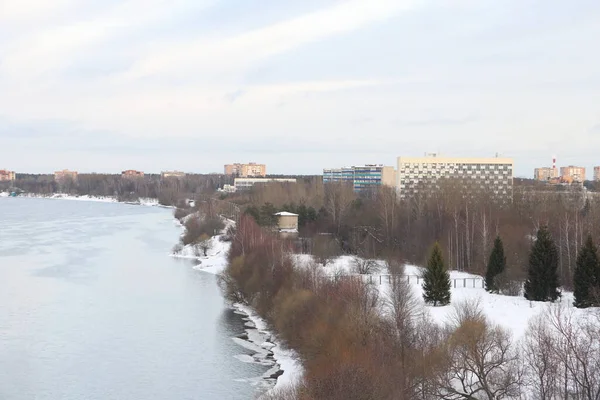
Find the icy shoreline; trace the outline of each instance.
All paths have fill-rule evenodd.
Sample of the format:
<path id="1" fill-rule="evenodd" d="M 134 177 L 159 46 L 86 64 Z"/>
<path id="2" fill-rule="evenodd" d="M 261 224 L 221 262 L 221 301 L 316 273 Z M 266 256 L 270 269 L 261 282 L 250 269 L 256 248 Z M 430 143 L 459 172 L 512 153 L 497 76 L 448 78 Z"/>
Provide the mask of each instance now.
<path id="1" fill-rule="evenodd" d="M 261 377 L 263 382 L 270 382 L 271 390 L 284 388 L 299 380 L 304 372 L 299 357 L 294 351 L 285 349 L 274 333 L 268 329 L 268 325 L 251 307 L 236 303 L 231 306 L 235 312 L 243 316 L 245 321 L 245 333 L 232 339 L 241 346 L 254 352 L 249 360 L 239 360 L 243 362 L 255 362 L 262 365 L 273 366 Z M 211 238 L 210 247 L 206 256 L 201 255 L 196 246 L 192 245 L 185 246 L 171 254 L 172 257 L 193 260 L 200 262 L 194 269 L 215 275 L 219 274 L 224 271 L 227 265 L 227 259 L 230 243 L 223 240 L 224 235 L 222 234 Z"/>
<path id="2" fill-rule="evenodd" d="M 66 200 L 73 201 L 100 202 L 105 203 L 116 203 L 133 205 L 152 206 L 166 208 L 174 208 L 171 206 L 160 205 L 157 199 L 149 198 L 139 198 L 138 201 L 119 201 L 116 197 L 110 196 L 101 196 L 79 195 L 70 195 L 61 193 L 49 194 L 48 195 L 31 193 L 26 193 L 18 196 L 27 198 L 44 199 Z M 0 192 L 0 197 L 9 197 L 9 192 Z"/>

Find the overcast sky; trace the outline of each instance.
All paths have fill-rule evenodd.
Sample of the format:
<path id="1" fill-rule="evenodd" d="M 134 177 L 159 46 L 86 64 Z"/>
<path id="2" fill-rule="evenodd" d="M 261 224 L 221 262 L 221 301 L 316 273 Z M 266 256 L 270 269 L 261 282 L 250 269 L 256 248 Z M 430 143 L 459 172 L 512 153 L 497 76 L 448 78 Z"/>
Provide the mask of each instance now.
<path id="1" fill-rule="evenodd" d="M 558 155 L 558 164 L 600 165 L 600 1 L 596 0 L 47 0 L 0 0 L 0 167 L 30 173 L 66 168 L 87 172 L 114 172 L 130 168 L 153 172 L 170 169 L 198 172 L 222 171 L 224 163 L 251 161 L 266 163 L 269 173 L 304 174 L 321 173 L 323 168 L 370 163 L 395 164 L 397 156 L 420 156 L 429 151 L 448 156 L 513 156 L 517 176 L 532 176 L 534 166 L 550 166 L 552 154 Z"/>

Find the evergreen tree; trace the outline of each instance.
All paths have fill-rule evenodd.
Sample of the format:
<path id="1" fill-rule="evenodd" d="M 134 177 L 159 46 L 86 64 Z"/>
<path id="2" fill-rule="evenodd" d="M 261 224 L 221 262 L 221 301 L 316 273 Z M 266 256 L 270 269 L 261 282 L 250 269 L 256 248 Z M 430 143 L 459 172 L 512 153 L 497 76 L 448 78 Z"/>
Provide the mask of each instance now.
<path id="1" fill-rule="evenodd" d="M 598 297 L 600 286 L 600 263 L 596 247 L 591 236 L 588 236 L 587 240 L 580 252 L 578 256 L 574 273 L 574 306 L 580 308 L 585 308 L 599 305 Z"/>
<path id="2" fill-rule="evenodd" d="M 506 265 L 506 258 L 504 253 L 503 244 L 501 238 L 498 236 L 495 240 L 493 249 L 490 256 L 486 271 L 485 282 L 486 290 L 492 293 L 498 293 L 499 289 L 497 281 L 497 276 L 504 272 Z"/>
<path id="3" fill-rule="evenodd" d="M 431 253 L 426 270 L 424 271 L 422 276 L 423 280 L 424 300 L 428 303 L 433 303 L 434 306 L 441 305 L 446 305 L 450 303 L 451 294 L 450 290 L 451 286 L 450 276 L 445 267 L 442 252 L 440 245 L 436 242 Z"/>
<path id="4" fill-rule="evenodd" d="M 525 285 L 525 298 L 532 301 L 555 301 L 560 295 L 559 288 L 558 265 L 558 252 L 547 227 L 541 227 L 538 232 L 536 240 L 532 247 L 529 259 L 528 276 Z"/>

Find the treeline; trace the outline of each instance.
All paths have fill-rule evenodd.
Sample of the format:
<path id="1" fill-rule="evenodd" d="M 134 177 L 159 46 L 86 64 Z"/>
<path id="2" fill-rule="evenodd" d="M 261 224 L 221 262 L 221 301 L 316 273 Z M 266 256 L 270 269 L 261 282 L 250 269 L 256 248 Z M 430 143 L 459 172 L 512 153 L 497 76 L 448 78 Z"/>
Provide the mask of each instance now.
<path id="1" fill-rule="evenodd" d="M 111 174 L 79 174 L 76 180 L 67 178 L 56 182 L 53 175 L 39 175 L 17 174 L 15 182 L 11 183 L 5 182 L 0 182 L 0 190 L 7 190 L 11 187 L 16 187 L 28 193 L 34 193 L 44 195 L 59 193 L 74 195 L 107 196 L 115 197 L 122 201 L 135 201 L 140 198 L 154 198 L 164 205 L 176 205 L 185 199 L 193 199 L 199 193 L 214 193 L 216 189 L 231 181 L 231 178 L 223 175 L 211 175 L 189 174 L 184 177 L 175 177 L 163 178 L 159 175 L 146 175 L 142 177 L 129 178 Z"/>
<path id="2" fill-rule="evenodd" d="M 587 318 L 576 318 L 575 310 L 555 305 L 531 322 L 524 337 L 516 342 L 507 330 L 489 321 L 476 303 L 456 304 L 454 314 L 446 324 L 436 324 L 417 300 L 405 278 L 392 281 L 389 297 L 381 298 L 377 289 L 357 279 L 332 279 L 323 275 L 316 266 L 295 267 L 289 252 L 289 244 L 259 227 L 251 216 L 242 216 L 233 233 L 228 267 L 220 278 L 221 286 L 229 301 L 249 303 L 275 328 L 282 339 L 301 356 L 305 370 L 304 378 L 296 386 L 269 395 L 273 399 L 328 399 L 332 400 L 393 399 L 597 399 L 600 394 L 600 313 L 589 313 Z M 443 266 L 444 262 L 439 246 L 430 258 L 431 267 Z M 398 271 L 400 261 L 390 258 L 391 267 Z"/>
<path id="3" fill-rule="evenodd" d="M 514 187 L 513 201 L 497 202 L 493 193 L 468 196 L 450 182 L 442 183 L 439 191 L 429 195 L 423 194 L 410 199 L 401 199 L 394 189 L 383 187 L 368 193 L 355 193 L 350 185 L 338 184 L 324 184 L 318 178 L 293 184 L 273 184 L 257 187 L 248 193 L 233 195 L 230 200 L 247 207 L 248 213 L 261 225 L 272 224 L 272 211 L 290 211 L 302 214 L 302 210 L 310 210 L 300 218 L 300 236 L 316 241 L 334 237 L 339 250 L 367 258 L 396 258 L 408 263 L 424 265 L 431 242 L 439 241 L 451 268 L 483 275 L 496 236 L 503 238 L 507 261 L 506 275 L 512 280 L 524 281 L 531 244 L 541 225 L 547 227 L 557 246 L 559 277 L 564 287 L 571 289 L 577 257 L 587 235 L 600 238 L 600 202 L 582 189 L 569 189 L 520 183 Z M 328 232 L 331 236 L 316 235 Z"/>

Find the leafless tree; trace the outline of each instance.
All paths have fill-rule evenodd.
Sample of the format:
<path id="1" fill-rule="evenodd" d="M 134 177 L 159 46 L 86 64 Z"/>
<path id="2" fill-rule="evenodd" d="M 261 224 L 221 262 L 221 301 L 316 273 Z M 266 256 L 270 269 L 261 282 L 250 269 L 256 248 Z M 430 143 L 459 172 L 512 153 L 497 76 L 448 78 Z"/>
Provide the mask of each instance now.
<path id="1" fill-rule="evenodd" d="M 444 347 L 448 364 L 437 377 L 437 386 L 435 394 L 438 398 L 450 400 L 457 399 L 486 399 L 490 400 L 519 398 L 522 381 L 522 371 L 518 352 L 512 342 L 510 333 L 501 327 L 491 323 L 482 314 L 477 305 L 472 303 L 464 303 L 456 308 L 454 319 L 448 330 L 448 334 Z"/>
<path id="2" fill-rule="evenodd" d="M 560 362 L 557 352 L 557 341 L 547 322 L 546 316 L 542 314 L 530 321 L 525 337 L 522 343 L 522 354 L 526 370 L 525 381 L 527 385 L 530 397 L 534 400 L 556 400 L 560 399 L 559 393 L 560 383 Z"/>
<path id="3" fill-rule="evenodd" d="M 378 272 L 380 267 L 377 262 L 377 261 L 369 259 L 365 259 L 360 257 L 353 257 L 353 268 L 356 273 L 363 275 L 372 274 Z"/>

